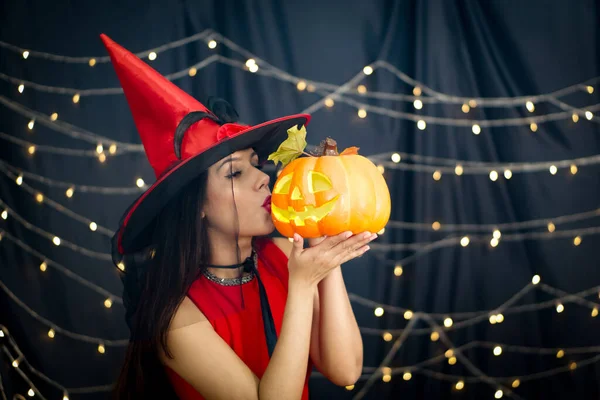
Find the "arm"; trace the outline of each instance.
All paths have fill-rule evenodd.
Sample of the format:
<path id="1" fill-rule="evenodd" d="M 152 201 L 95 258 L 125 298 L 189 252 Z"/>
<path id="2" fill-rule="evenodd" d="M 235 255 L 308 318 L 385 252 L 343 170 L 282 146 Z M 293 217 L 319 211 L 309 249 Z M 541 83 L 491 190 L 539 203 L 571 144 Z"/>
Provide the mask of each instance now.
<path id="1" fill-rule="evenodd" d="M 312 326 L 311 331 L 310 356 L 317 369 L 321 372 L 332 382 L 340 386 L 354 385 L 362 373 L 363 357 L 363 346 L 362 339 L 348 296 L 340 267 L 338 266 L 325 277 L 318 285 L 318 289 L 314 293 Z M 287 239 L 275 238 L 274 243 L 288 256 L 293 246 Z M 318 244 L 323 239 L 308 239 L 311 246 Z"/>
<path id="2" fill-rule="evenodd" d="M 272 357 L 262 378 L 260 381 L 227 344 L 219 336 L 198 308 L 186 297 L 176 312 L 169 331 L 167 340 L 173 359 L 160 354 L 162 362 L 173 370 L 196 389 L 206 400 L 227 399 L 300 399 L 303 389 L 307 370 L 310 336 L 310 324 L 312 317 L 312 293 L 316 290 L 312 286 L 290 282 L 287 300 L 280 335 Z"/>

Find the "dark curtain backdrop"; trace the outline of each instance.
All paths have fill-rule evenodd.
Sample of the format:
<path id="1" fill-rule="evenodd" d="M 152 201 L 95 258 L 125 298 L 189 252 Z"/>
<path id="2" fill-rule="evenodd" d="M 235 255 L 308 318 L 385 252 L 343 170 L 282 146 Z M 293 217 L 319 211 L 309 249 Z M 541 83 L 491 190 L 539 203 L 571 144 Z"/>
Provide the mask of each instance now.
<path id="1" fill-rule="evenodd" d="M 106 56 L 98 35 L 103 32 L 132 51 L 146 50 L 211 28 L 270 63 L 294 75 L 342 85 L 369 63 L 381 59 L 439 92 L 463 96 L 486 97 L 531 95 L 554 91 L 600 75 L 600 9 L 596 0 L 382 1 L 224 1 L 4 1 L 0 6 L 0 39 L 24 48 L 72 56 Z M 598 236 L 588 235 L 577 248 L 571 238 L 501 242 L 495 250 L 482 243 L 436 250 L 405 266 L 403 276 L 394 278 L 392 261 L 410 254 L 403 252 L 374 253 L 343 267 L 348 291 L 378 302 L 434 313 L 489 310 L 503 303 L 539 274 L 543 282 L 568 292 L 578 292 L 600 283 Z M 370 113 L 364 120 L 357 117 L 356 109 L 337 101 L 333 108 L 317 111 L 307 130 L 311 145 L 331 134 L 343 147 L 358 146 L 365 155 L 396 151 L 474 161 L 525 162 L 569 159 L 600 154 L 598 121 L 562 121 L 542 124 L 534 134 L 527 126 L 487 128 L 477 137 L 468 129 L 429 124 L 425 131 L 416 130 L 415 123 Z M 581 166 L 576 176 L 561 168 L 556 176 L 546 172 L 515 174 L 512 179 L 493 182 L 485 175 L 444 175 L 438 183 L 429 174 L 388 169 L 385 173 L 393 197 L 392 220 L 448 224 L 491 224 L 541 219 L 597 209 L 600 196 L 598 166 Z M 72 332 L 109 339 L 123 339 L 128 337 L 122 306 L 103 307 L 104 298 L 49 267 L 44 274 L 38 269 L 41 261 L 5 238 L 0 244 L 0 281 L 40 316 Z M 0 291 L 0 324 L 6 325 L 32 365 L 67 388 L 109 384 L 114 381 L 123 356 L 123 347 L 106 346 L 106 354 L 99 354 L 95 345 L 57 334 L 55 339 L 47 338 L 48 327 L 36 320 L 5 293 Z M 230 100 L 245 122 L 254 123 L 303 110 L 320 99 L 319 94 L 298 91 L 294 85 L 216 63 L 176 83 L 201 101 L 213 94 Z M 598 345 L 599 319 L 590 317 L 590 309 L 569 303 L 560 315 L 554 309 L 506 315 L 503 324 L 490 325 L 487 321 L 448 333 L 456 347 L 474 340 L 548 348 Z M 94 158 L 56 155 L 39 152 L 30 157 L 24 148 L 0 141 L 1 160 L 28 171 L 58 180 L 96 186 L 134 186 L 138 176 L 151 183 L 154 175 L 142 153 L 110 157 L 103 165 Z M 60 120 L 119 141 L 140 143 L 123 95 L 84 97 L 74 105 L 70 95 L 48 94 L 28 88 L 20 95 L 15 84 L 0 81 L 0 95 L 47 115 L 57 111 Z M 31 57 L 25 60 L 18 54 L 0 47 L 0 73 L 47 85 L 80 88 L 117 87 L 118 81 L 111 65 L 66 64 Z M 92 250 L 109 253 L 109 239 L 41 203 L 3 174 L 0 180 L 0 199 L 36 226 Z M 113 293 L 122 293 L 116 269 L 108 261 L 94 260 L 64 246 L 58 247 L 11 218 L 0 220 L 0 228 L 67 268 Z M 416 372 L 408 383 L 398 374 L 387 384 L 378 379 L 365 398 L 438 399 L 443 398 L 492 399 L 497 388 L 469 381 L 461 393 L 452 389 L 454 382 L 433 379 Z M 515 393 L 526 399 L 599 399 L 597 363 L 546 378 L 522 383 Z M 487 347 L 464 353 L 479 368 L 490 376 L 520 376 L 567 365 L 591 355 L 554 356 L 505 352 L 496 358 Z M 113 196 L 77 192 L 69 200 L 63 190 L 25 179 L 27 183 L 68 208 L 114 230 L 120 215 L 137 195 Z M 96 145 L 79 141 L 37 124 L 31 132 L 27 128 L 28 119 L 0 105 L 0 131 L 37 144 L 92 150 Z M 457 105 L 427 105 L 416 112 L 411 103 L 379 100 L 370 103 L 402 111 L 445 117 L 490 119 L 528 116 L 525 108 L 476 108 L 466 116 Z M 182 69 L 212 54 L 203 41 L 162 53 L 150 64 L 165 75 Z M 404 367 L 445 352 L 446 346 L 423 335 L 411 335 L 389 366 Z M 374 316 L 372 308 L 353 303 L 360 326 L 381 329 L 402 329 L 408 322 L 400 315 Z M 388 228 L 379 243 L 421 243 L 442 239 L 449 233 Z M 368 90 L 410 94 L 413 88 L 382 69 L 364 80 Z M 394 343 L 365 332 L 365 367 L 377 367 Z M 353 392 L 335 387 L 320 377 L 311 380 L 312 398 L 350 399 L 364 384 L 359 382 Z M 27 388 L 3 354 L 0 370 L 8 393 L 26 393 Z M 562 99 L 577 107 L 598 103 L 599 86 L 592 95 L 582 91 Z M 464 377 L 472 375 L 460 362 L 451 367 L 445 360 L 429 369 Z M 531 291 L 519 305 L 552 299 L 539 291 Z M 63 398 L 61 393 L 39 382 L 46 399 Z M 565 229 L 599 225 L 598 218 L 567 225 Z M 73 399 L 107 399 L 105 394 L 70 394 Z M 557 111 L 557 107 L 537 103 L 535 115 Z M 220 44 L 215 51 L 227 56 L 236 55 Z"/>

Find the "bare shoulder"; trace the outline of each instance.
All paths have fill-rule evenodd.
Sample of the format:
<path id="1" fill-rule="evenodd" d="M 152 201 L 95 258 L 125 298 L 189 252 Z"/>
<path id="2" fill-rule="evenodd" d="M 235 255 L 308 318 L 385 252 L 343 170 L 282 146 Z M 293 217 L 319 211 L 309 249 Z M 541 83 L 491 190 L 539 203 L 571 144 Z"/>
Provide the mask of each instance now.
<path id="1" fill-rule="evenodd" d="M 204 322 L 209 323 L 205 316 L 189 297 L 186 296 L 175 312 L 169 328 L 170 331 L 195 324 L 200 322 Z"/>
<path id="2" fill-rule="evenodd" d="M 273 243 L 274 243 L 288 258 L 291 253 L 293 246 L 293 244 L 286 238 L 282 238 L 278 237 L 276 238 L 272 238 Z"/>

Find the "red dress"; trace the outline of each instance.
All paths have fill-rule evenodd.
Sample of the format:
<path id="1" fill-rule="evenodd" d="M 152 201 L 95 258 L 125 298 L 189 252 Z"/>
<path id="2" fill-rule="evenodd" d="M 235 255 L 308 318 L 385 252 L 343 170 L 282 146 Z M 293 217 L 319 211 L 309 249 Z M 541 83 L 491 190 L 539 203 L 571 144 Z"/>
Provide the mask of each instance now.
<path id="1" fill-rule="evenodd" d="M 192 284 L 188 296 L 206 317 L 217 333 L 252 371 L 260 379 L 264 373 L 269 362 L 269 358 L 262 319 L 258 282 L 256 278 L 242 285 L 244 308 L 240 304 L 240 286 L 223 286 L 210 280 L 203 275 Z M 287 257 L 269 238 L 255 239 L 255 246 L 258 256 L 258 270 L 267 294 L 277 333 L 279 336 L 287 297 L 288 283 Z M 203 398 L 194 388 L 170 368 L 166 367 L 167 374 L 179 398 L 183 400 L 202 400 Z M 302 400 L 308 400 L 308 382 L 312 366 L 309 360 Z"/>

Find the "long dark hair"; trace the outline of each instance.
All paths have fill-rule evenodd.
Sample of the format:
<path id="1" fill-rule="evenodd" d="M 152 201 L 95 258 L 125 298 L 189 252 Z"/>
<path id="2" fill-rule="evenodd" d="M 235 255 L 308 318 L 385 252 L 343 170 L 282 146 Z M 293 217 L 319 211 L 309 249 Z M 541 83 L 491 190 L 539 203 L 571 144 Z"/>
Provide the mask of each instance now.
<path id="1" fill-rule="evenodd" d="M 131 320 L 132 339 L 127 349 L 124 362 L 113 392 L 113 400 L 130 400 L 144 398 L 177 399 L 159 357 L 159 349 L 163 351 L 168 357 L 172 357 L 167 345 L 167 332 L 174 313 L 183 300 L 192 283 L 199 277 L 203 265 L 207 265 L 210 259 L 207 226 L 201 215 L 201 209 L 206 197 L 208 173 L 204 172 L 168 202 L 158 216 L 155 223 L 152 243 L 155 251 L 151 260 L 144 267 L 144 272 L 140 277 L 139 301 Z"/>

